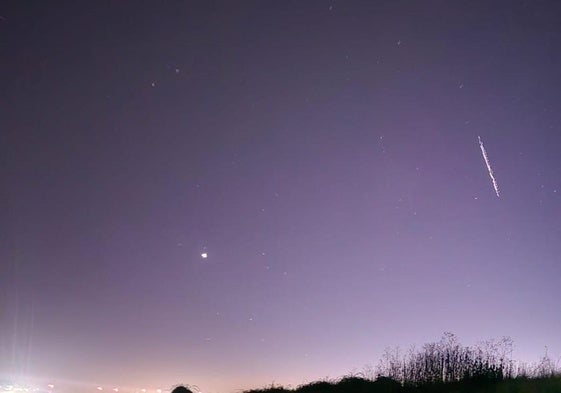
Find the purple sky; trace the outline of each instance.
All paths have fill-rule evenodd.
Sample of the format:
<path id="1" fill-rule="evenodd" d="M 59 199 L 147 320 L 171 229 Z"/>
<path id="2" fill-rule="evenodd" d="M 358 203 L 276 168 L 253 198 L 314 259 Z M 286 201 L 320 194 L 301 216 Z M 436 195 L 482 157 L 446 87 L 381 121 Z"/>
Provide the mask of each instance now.
<path id="1" fill-rule="evenodd" d="M 445 330 L 455 332 L 464 344 L 506 335 L 515 339 L 515 358 L 535 362 L 547 346 L 551 357 L 561 357 L 561 22 L 559 2 L 498 2 L 428 1 L 80 2 L 7 1 L 0 6 L 1 235 L 0 244 L 0 378 L 20 377 L 80 383 L 72 392 L 94 392 L 97 385 L 165 388 L 179 381 L 196 385 L 205 393 L 223 393 L 274 383 L 295 385 L 327 376 L 336 377 L 377 362 L 385 346 L 417 344 L 437 340 Z M 483 140 L 502 194 L 497 199 L 476 137 Z"/>

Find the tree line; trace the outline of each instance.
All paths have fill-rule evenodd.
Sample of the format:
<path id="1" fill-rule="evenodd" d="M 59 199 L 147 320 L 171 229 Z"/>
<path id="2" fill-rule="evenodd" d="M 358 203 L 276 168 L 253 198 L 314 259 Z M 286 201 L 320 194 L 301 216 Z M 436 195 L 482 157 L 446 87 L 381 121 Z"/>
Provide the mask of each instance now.
<path id="1" fill-rule="evenodd" d="M 466 381 L 497 381 L 519 377 L 530 377 L 535 378 L 552 377 L 560 374 L 558 364 L 551 359 L 546 352 L 537 364 L 530 365 L 514 361 L 512 357 L 513 349 L 513 340 L 508 337 L 486 341 L 473 347 L 461 345 L 455 335 L 451 333 L 445 333 L 439 341 L 423 345 L 419 350 L 414 347 L 405 352 L 397 348 L 387 348 L 381 358 L 377 370 L 377 376 L 390 378 L 404 385 L 412 385 Z"/>

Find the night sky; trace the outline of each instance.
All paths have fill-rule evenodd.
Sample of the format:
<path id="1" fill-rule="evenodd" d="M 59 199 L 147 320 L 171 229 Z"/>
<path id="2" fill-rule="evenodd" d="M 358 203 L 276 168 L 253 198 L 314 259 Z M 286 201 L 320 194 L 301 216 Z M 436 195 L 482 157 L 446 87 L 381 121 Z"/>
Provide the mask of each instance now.
<path id="1" fill-rule="evenodd" d="M 536 361 L 547 350 L 554 360 L 561 356 L 561 9 L 558 1 L 303 1 L 89 1 L 5 1 L 0 4 L 0 379 L 26 379 L 55 384 L 54 392 L 95 392 L 97 387 L 165 389 L 177 383 L 195 384 L 205 393 L 225 393 L 272 384 L 296 385 L 329 376 L 335 378 L 377 362 L 385 347 L 437 341 L 444 331 L 455 332 L 464 345 L 499 336 L 512 336 L 517 360 Z M 500 193 L 496 193 L 477 137 L 481 138 Z"/>

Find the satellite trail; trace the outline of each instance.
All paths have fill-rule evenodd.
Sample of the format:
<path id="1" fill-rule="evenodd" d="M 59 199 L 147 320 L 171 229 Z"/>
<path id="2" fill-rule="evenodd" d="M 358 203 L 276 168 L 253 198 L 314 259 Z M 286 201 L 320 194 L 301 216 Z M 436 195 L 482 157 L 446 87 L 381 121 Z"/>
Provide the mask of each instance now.
<path id="1" fill-rule="evenodd" d="M 482 154 L 487 167 L 488 171 L 490 177 L 497 197 L 500 197 L 499 189 L 492 169 L 484 146 L 480 136 L 478 136 L 479 143 Z"/>

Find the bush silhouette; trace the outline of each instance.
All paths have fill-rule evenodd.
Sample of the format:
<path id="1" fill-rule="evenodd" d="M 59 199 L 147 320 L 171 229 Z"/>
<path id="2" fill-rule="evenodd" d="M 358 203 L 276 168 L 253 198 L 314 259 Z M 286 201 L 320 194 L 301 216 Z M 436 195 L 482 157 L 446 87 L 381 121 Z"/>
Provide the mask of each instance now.
<path id="1" fill-rule="evenodd" d="M 183 386 L 179 386 L 175 388 L 174 388 L 172 392 L 173 393 L 192 393 L 192 391 L 187 388 Z"/>
<path id="2" fill-rule="evenodd" d="M 368 393 L 372 392 L 373 388 L 373 382 L 360 377 L 356 377 L 350 376 L 352 377 L 345 377 L 338 382 L 337 387 L 337 391 L 342 393 L 350 391 L 358 393 Z"/>
<path id="3" fill-rule="evenodd" d="M 378 376 L 375 380 L 354 376 L 346 376 L 335 382 L 329 381 L 318 381 L 299 386 L 294 390 L 272 385 L 268 388 L 251 390 L 244 393 L 561 393 L 561 374 L 557 363 L 550 358 L 546 352 L 537 365 L 518 363 L 511 359 L 513 343 L 511 339 L 490 340 L 473 347 L 462 346 L 453 334 L 446 332 L 440 341 L 426 344 L 418 350 L 412 349 L 405 354 L 396 349 L 387 349 L 380 362 Z"/>
<path id="4" fill-rule="evenodd" d="M 373 391 L 383 393 L 396 393 L 402 391 L 402 385 L 397 381 L 391 378 L 383 376 L 379 376 L 373 383 Z"/>
<path id="5" fill-rule="evenodd" d="M 334 392 L 335 389 L 334 384 L 326 381 L 319 381 L 313 382 L 308 384 L 299 386 L 296 390 L 297 393 L 327 393 Z"/>

